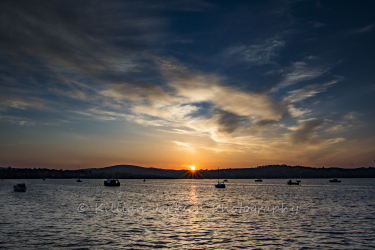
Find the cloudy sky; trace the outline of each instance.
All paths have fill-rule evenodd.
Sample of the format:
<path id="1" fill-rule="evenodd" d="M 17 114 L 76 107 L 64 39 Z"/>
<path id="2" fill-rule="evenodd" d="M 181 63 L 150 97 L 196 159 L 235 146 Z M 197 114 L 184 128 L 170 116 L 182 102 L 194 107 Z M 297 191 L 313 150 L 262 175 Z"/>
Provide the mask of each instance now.
<path id="1" fill-rule="evenodd" d="M 110 166 L 116 164 L 133 164 L 142 166 L 181 169 L 193 164 L 202 169 L 221 167 L 252 167 L 269 164 L 284 164 L 320 167 L 366 167 L 375 164 L 374 100 L 375 88 L 375 1 L 238 1 L 169 0 L 105 1 L 35 1 L 3 0 L 0 7 L 0 167 L 41 167 L 69 169 Z"/>

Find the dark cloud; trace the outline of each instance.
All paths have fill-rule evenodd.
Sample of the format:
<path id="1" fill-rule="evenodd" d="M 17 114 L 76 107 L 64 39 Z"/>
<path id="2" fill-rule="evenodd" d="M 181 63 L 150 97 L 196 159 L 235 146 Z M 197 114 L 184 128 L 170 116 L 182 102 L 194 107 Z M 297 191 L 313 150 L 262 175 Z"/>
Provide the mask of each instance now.
<path id="1" fill-rule="evenodd" d="M 243 126 L 243 124 L 246 120 L 245 117 L 239 116 L 233 113 L 221 110 L 217 110 L 219 111 L 216 111 L 216 115 L 219 117 L 217 121 L 219 126 L 219 132 L 221 132 L 228 133 L 228 134 L 232 133 L 238 128 L 241 126 Z"/>
<path id="2" fill-rule="evenodd" d="M 1 23 L 0 27 L 1 35 L 0 43 L 3 48 L 19 51 L 23 51 L 37 57 L 41 57 L 49 61 L 71 69 L 80 71 L 96 78 L 104 78 L 119 77 L 123 72 L 130 69 L 135 70 L 136 60 L 144 60 L 148 57 L 141 53 L 154 48 L 154 44 L 162 38 L 163 20 L 152 14 L 136 2 L 115 1 L 110 3 L 98 1 L 3 1 L 0 6 Z M 123 68 L 118 68 L 119 64 L 125 64 Z"/>
<path id="3" fill-rule="evenodd" d="M 230 134 L 231 137 L 239 137 L 252 135 L 253 136 L 261 136 L 266 133 L 272 130 L 271 127 L 273 125 L 277 125 L 278 121 L 274 120 L 266 120 L 268 119 L 263 120 L 255 121 L 248 117 L 244 116 L 240 116 L 234 113 L 226 111 L 220 110 L 215 110 L 216 121 L 219 127 L 218 132 L 226 134 Z"/>
<path id="4" fill-rule="evenodd" d="M 256 126 L 263 127 L 275 124 L 276 123 L 278 122 L 274 120 L 261 120 L 257 122 L 256 125 Z"/>
<path id="5" fill-rule="evenodd" d="M 172 97 L 158 85 L 152 82 L 140 81 L 133 81 L 131 82 L 127 82 L 115 84 L 108 85 L 108 89 L 101 92 L 104 96 L 107 96 L 116 99 L 117 101 L 124 102 L 128 101 L 142 103 L 147 105 L 151 105 L 155 101 L 162 103 L 168 103 Z"/>
<path id="6" fill-rule="evenodd" d="M 292 142 L 293 143 L 298 144 L 307 143 L 314 144 L 318 142 L 319 142 L 319 140 L 315 135 L 316 129 L 317 129 L 322 126 L 325 122 L 325 120 L 323 119 L 313 119 L 315 120 L 311 120 L 305 121 L 299 126 L 297 130 L 290 134 L 289 133 L 289 137 Z"/>

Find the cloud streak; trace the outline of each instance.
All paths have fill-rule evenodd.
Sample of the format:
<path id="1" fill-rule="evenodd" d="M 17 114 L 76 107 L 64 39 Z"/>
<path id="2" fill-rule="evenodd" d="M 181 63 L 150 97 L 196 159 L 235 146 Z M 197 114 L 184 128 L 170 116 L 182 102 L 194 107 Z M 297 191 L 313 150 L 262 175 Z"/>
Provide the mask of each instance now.
<path id="1" fill-rule="evenodd" d="M 243 45 L 229 48 L 224 52 L 224 56 L 232 59 L 233 60 L 241 61 L 252 64 L 261 65 L 266 64 L 270 64 L 274 63 L 273 58 L 277 56 L 279 50 L 284 46 L 285 42 L 280 39 L 276 38 L 268 39 L 257 44 Z"/>
<path id="2" fill-rule="evenodd" d="M 283 80 L 269 91 L 272 93 L 275 92 L 279 90 L 301 82 L 305 82 L 319 77 L 321 76 L 329 70 L 318 67 L 308 67 L 307 63 L 305 62 L 295 62 L 292 66 L 284 70 L 286 72 L 284 75 L 284 80 Z"/>
<path id="3" fill-rule="evenodd" d="M 364 27 L 360 28 L 359 28 L 355 30 L 351 31 L 353 32 L 351 33 L 358 34 L 364 33 L 371 32 L 375 26 L 375 24 L 371 24 Z"/>
<path id="4" fill-rule="evenodd" d="M 289 95 L 284 98 L 285 101 L 292 103 L 299 102 L 307 98 L 313 97 L 319 93 L 324 92 L 331 86 L 339 81 L 340 80 L 334 80 L 329 82 L 321 84 L 311 84 L 304 87 L 300 89 L 294 90 L 289 92 Z"/>

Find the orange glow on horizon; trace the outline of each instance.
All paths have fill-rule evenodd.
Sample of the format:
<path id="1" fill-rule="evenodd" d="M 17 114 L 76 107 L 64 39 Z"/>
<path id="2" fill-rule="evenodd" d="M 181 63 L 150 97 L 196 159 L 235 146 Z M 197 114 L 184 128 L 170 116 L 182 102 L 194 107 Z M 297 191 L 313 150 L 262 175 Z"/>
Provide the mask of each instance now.
<path id="1" fill-rule="evenodd" d="M 193 171 L 197 168 L 193 165 L 189 167 L 191 168 L 190 169 Z"/>

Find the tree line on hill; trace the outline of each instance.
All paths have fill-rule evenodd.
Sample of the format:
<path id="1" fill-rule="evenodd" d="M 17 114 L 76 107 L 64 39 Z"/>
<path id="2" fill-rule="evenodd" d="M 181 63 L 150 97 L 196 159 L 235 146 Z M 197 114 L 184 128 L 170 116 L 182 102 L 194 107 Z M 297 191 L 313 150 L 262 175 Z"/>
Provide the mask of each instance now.
<path id="1" fill-rule="evenodd" d="M 255 168 L 232 168 L 220 169 L 219 173 L 217 169 L 211 170 L 198 170 L 193 172 L 188 170 L 176 170 L 153 168 L 147 168 L 130 165 L 119 165 L 103 168 L 96 168 L 76 170 L 61 170 L 41 168 L 11 168 L 13 167 L 0 168 L 0 179 L 32 179 L 55 178 L 67 179 L 72 178 L 85 178 L 90 179 L 105 178 L 134 179 L 138 178 L 157 179 L 163 179 L 167 178 L 174 179 L 187 179 L 191 178 L 202 179 L 213 179 L 218 178 L 218 172 L 220 179 L 235 179 L 244 178 L 248 179 L 263 178 L 375 178 L 375 168 L 371 167 L 366 167 L 352 169 L 336 168 L 316 168 L 300 166 L 274 165 L 259 166 Z"/>

